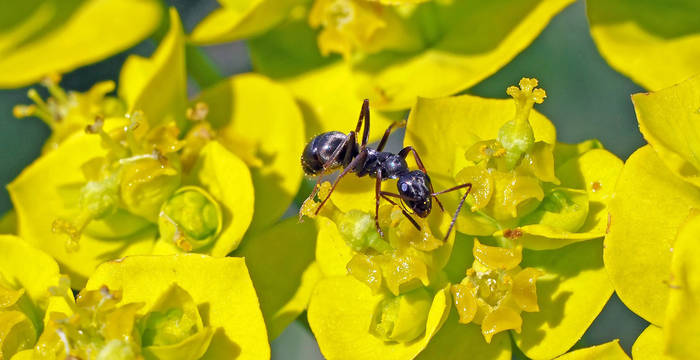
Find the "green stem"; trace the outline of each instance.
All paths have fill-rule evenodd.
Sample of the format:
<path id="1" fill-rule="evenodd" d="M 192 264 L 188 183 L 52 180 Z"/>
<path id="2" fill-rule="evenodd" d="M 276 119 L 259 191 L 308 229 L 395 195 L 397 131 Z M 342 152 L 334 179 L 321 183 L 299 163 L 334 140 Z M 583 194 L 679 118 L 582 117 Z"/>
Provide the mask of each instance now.
<path id="1" fill-rule="evenodd" d="M 209 87 L 223 79 L 223 76 L 209 56 L 199 47 L 195 45 L 187 44 L 186 47 L 186 64 L 188 73 L 192 76 L 202 89 Z"/>

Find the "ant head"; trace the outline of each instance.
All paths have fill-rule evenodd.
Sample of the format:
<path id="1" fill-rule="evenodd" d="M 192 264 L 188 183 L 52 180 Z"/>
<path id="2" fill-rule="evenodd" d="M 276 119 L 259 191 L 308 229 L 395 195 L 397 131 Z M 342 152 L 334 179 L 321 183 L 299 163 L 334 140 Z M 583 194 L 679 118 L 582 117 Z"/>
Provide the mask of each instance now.
<path id="1" fill-rule="evenodd" d="M 428 175 L 419 170 L 415 170 L 402 175 L 397 182 L 398 191 L 406 205 L 417 215 L 422 218 L 427 217 L 431 211 L 432 203 L 430 187 L 430 179 Z"/>

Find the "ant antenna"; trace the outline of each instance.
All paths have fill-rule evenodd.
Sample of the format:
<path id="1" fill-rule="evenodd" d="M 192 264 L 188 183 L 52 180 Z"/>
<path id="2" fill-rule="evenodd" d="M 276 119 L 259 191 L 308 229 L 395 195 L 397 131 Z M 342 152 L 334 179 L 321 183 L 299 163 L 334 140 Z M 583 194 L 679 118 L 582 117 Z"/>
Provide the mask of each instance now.
<path id="1" fill-rule="evenodd" d="M 432 194 L 432 196 L 456 190 L 462 188 L 468 188 L 466 192 L 462 197 L 458 206 L 453 216 L 451 221 L 450 226 L 445 236 L 444 240 L 447 240 L 453 228 L 455 223 L 456 223 L 457 217 L 466 199 L 472 188 L 472 183 L 467 183 L 452 188 L 447 190 L 445 190 Z"/>

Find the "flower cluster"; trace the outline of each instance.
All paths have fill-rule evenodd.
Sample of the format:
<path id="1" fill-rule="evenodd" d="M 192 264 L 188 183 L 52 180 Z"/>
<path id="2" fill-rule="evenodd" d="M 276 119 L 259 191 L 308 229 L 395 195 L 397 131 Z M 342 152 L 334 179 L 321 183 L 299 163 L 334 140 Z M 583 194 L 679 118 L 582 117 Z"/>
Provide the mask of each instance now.
<path id="1" fill-rule="evenodd" d="M 630 309 L 651 323 L 631 349 L 635 358 L 697 358 L 699 275 L 696 235 L 700 228 L 700 87 L 698 5 L 693 1 L 679 2 L 683 8 L 629 0 L 586 2 L 593 41 L 609 64 L 652 92 L 632 96 L 640 128 L 648 143 L 624 163 L 594 139 L 575 144 L 559 143 L 553 123 L 533 108 L 548 97 L 535 78 L 523 78 L 504 92 L 513 99 L 489 99 L 460 93 L 488 77 L 519 54 L 571 0 L 529 2 L 441 0 L 225 0 L 186 34 L 177 10 L 157 0 L 46 1 L 3 3 L 0 20 L 0 89 L 39 85 L 27 90 L 28 103 L 13 107 L 15 118 L 39 118 L 51 131 L 38 158 L 6 186 L 14 208 L 0 219 L 0 359 L 269 359 L 271 342 L 303 312 L 324 356 L 330 359 L 509 359 L 519 355 L 534 359 L 629 359 L 616 341 L 581 349 L 579 341 L 614 291 Z M 416 199 L 392 191 L 401 183 L 394 179 L 374 180 L 346 164 L 338 183 L 304 181 L 298 157 L 307 139 L 324 132 L 349 130 L 348 118 L 364 98 L 372 104 L 372 125 L 366 112 L 363 132 L 370 142 L 398 127 L 406 127 L 403 145 L 415 155 L 404 164 L 419 173 L 429 190 L 425 213 L 409 210 Z M 64 88 L 61 75 L 105 59 L 143 42 L 157 44 L 150 57 L 128 55 L 117 79 L 96 82 L 82 92 Z M 225 43 L 245 39 L 254 72 L 224 77 L 200 46 Z M 346 158 L 355 156 L 359 144 L 347 147 Z"/>

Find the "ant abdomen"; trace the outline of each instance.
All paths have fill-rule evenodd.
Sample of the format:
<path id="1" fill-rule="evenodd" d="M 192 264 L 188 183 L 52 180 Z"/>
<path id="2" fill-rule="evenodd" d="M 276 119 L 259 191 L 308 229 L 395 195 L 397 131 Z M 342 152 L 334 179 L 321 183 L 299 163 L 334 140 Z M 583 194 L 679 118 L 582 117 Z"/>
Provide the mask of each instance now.
<path id="1" fill-rule="evenodd" d="M 341 132 L 335 131 L 331 131 L 316 136 L 309 142 L 302 153 L 301 162 L 304 172 L 308 175 L 318 175 L 325 170 L 331 171 L 345 165 L 345 159 L 351 159 L 355 157 L 358 151 L 356 141 L 346 142 L 347 135 Z M 344 146 L 336 156 L 333 155 L 340 146 Z M 347 150 L 353 152 L 347 156 Z"/>
<path id="2" fill-rule="evenodd" d="M 398 191 L 405 204 L 417 215 L 422 218 L 427 217 L 430 213 L 432 205 L 431 182 L 429 176 L 423 172 L 418 170 L 414 170 L 401 175 L 398 180 L 397 185 Z"/>

